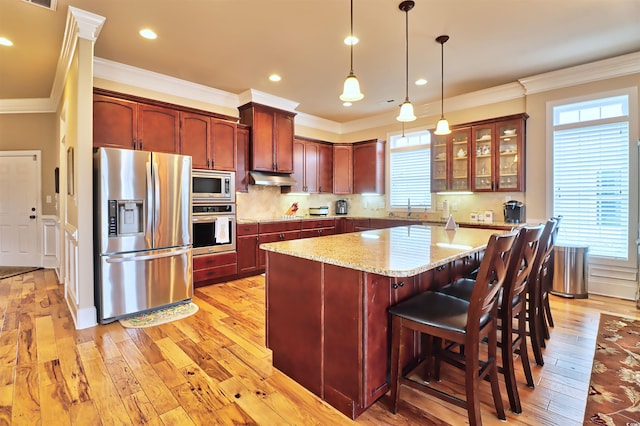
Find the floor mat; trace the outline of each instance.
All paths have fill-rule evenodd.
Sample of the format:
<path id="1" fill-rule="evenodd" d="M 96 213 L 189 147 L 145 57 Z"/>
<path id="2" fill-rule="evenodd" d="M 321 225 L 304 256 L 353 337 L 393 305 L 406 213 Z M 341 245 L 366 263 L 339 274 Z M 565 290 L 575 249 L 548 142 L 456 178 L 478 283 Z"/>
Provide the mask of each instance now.
<path id="1" fill-rule="evenodd" d="M 120 324 L 124 327 L 129 328 L 141 328 L 150 327 L 185 318 L 196 313 L 199 308 L 194 302 L 177 305 L 145 313 L 131 317 L 119 320 Z"/>
<path id="2" fill-rule="evenodd" d="M 0 267 L 0 279 L 3 279 L 22 274 L 34 271 L 40 269 L 39 267 Z"/>

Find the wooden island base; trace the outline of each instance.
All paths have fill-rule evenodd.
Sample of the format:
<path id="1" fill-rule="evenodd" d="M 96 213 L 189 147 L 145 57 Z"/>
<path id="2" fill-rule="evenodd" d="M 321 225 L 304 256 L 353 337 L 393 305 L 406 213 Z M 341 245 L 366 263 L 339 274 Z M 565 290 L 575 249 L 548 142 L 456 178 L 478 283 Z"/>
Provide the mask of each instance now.
<path id="1" fill-rule="evenodd" d="M 451 267 L 423 272 L 417 276 L 394 278 L 268 251 L 266 282 L 266 344 L 273 352 L 273 365 L 353 420 L 389 390 L 387 381 L 389 357 L 390 327 L 387 311 L 388 307 L 406 298 L 448 281 Z M 417 336 L 410 336 L 413 353 L 408 355 L 418 356 Z M 464 270 L 458 267 L 459 274 L 474 268 L 476 262 L 466 262 Z"/>
<path id="2" fill-rule="evenodd" d="M 353 420 L 388 391 L 390 332 L 388 307 L 412 296 L 443 285 L 451 280 L 471 272 L 477 265 L 492 231 L 475 229 L 460 229 L 456 231 L 445 231 L 443 227 L 406 226 L 393 228 L 272 243 L 260 245 L 266 251 L 266 346 L 272 350 L 274 366 Z M 406 351 L 405 365 L 419 355 L 418 334 L 408 334 L 405 345 L 413 350 Z"/>

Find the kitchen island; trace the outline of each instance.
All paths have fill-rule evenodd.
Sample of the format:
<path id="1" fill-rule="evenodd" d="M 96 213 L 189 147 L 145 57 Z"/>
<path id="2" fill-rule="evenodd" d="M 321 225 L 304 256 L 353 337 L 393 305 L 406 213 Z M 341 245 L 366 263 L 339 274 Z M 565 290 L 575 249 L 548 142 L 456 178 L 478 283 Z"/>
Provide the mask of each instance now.
<path id="1" fill-rule="evenodd" d="M 450 232 L 440 226 L 413 225 L 265 244 L 260 245 L 266 252 L 266 344 L 273 352 L 273 365 L 353 420 L 388 391 L 390 329 L 387 311 L 389 306 L 416 294 L 441 285 L 474 269 L 477 265 L 493 230 L 460 228 Z M 407 352 L 407 363 L 420 352 L 417 335 L 408 335 L 407 342 L 413 350 Z"/>

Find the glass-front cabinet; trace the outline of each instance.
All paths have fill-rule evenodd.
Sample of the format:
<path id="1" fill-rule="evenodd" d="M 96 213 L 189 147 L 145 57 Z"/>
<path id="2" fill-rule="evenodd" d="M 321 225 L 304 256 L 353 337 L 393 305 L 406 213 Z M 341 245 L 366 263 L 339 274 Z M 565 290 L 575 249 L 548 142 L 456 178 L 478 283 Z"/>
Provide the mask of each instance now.
<path id="1" fill-rule="evenodd" d="M 528 115 L 524 113 L 459 125 L 452 128 L 452 133 L 447 136 L 432 136 L 432 192 L 447 191 L 502 192 L 521 192 L 525 190 L 525 125 Z"/>
<path id="2" fill-rule="evenodd" d="M 474 157 L 472 165 L 472 173 L 473 177 L 472 190 L 477 192 L 484 191 L 494 191 L 494 176 L 495 164 L 494 151 L 495 129 L 493 124 L 482 125 L 472 126 L 472 136 L 473 144 L 472 146 Z"/>
<path id="3" fill-rule="evenodd" d="M 448 165 L 449 153 L 447 139 L 445 136 L 437 136 L 432 134 L 432 152 L 431 189 L 432 192 L 444 191 L 448 189 L 448 185 L 449 181 L 448 176 L 449 167 Z"/>
<path id="4" fill-rule="evenodd" d="M 466 191 L 470 190 L 470 184 L 469 180 L 470 174 L 470 133 L 471 129 L 469 127 L 453 129 L 449 137 L 452 148 L 452 167 L 451 165 L 452 175 L 449 189 L 455 191 Z"/>
<path id="5" fill-rule="evenodd" d="M 469 178 L 470 174 L 470 155 L 469 151 L 470 135 L 470 127 L 453 129 L 451 134 L 446 136 L 441 136 L 433 135 L 432 154 L 432 192 L 447 191 L 468 191 L 470 188 Z"/>
<path id="6" fill-rule="evenodd" d="M 496 123 L 498 148 L 496 169 L 497 177 L 496 181 L 498 185 L 497 190 L 510 191 L 518 191 L 522 186 L 521 182 L 523 174 L 523 170 L 522 145 L 521 140 L 523 128 L 522 124 L 524 120 L 512 120 L 503 122 Z"/>

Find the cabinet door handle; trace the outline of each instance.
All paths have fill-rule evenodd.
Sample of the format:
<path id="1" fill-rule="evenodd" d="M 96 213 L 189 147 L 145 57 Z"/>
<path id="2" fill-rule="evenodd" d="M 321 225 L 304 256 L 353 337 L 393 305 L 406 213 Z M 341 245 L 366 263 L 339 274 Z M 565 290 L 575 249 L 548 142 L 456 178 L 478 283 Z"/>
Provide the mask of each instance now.
<path id="1" fill-rule="evenodd" d="M 398 283 L 399 288 L 400 287 L 403 287 L 404 286 L 404 282 L 402 281 Z"/>
<path id="2" fill-rule="evenodd" d="M 138 142 L 138 149 L 141 150 L 143 149 L 143 142 L 144 141 L 140 140 Z"/>
<path id="3" fill-rule="evenodd" d="M 394 283 L 392 286 L 393 289 L 397 289 L 398 288 L 398 284 Z"/>
<path id="4" fill-rule="evenodd" d="M 444 270 L 445 268 L 446 270 L 446 265 L 441 265 L 437 267 L 436 270 L 436 271 L 440 271 L 439 272 Z"/>

